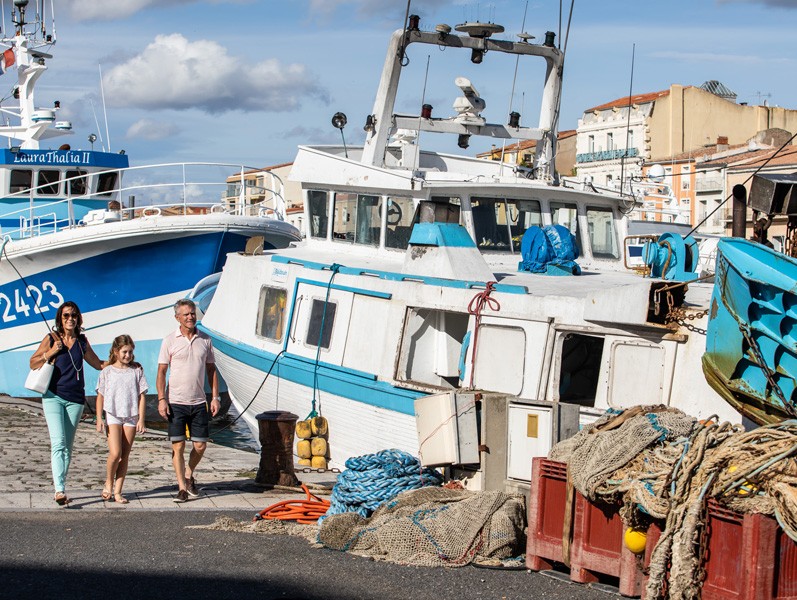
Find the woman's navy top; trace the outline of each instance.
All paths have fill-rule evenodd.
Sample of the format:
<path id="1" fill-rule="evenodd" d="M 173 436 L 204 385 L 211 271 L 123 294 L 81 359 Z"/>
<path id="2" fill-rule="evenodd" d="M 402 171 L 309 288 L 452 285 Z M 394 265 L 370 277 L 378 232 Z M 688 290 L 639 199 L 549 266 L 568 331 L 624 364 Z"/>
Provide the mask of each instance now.
<path id="1" fill-rule="evenodd" d="M 81 333 L 70 350 L 65 344 L 56 355 L 53 361 L 54 369 L 52 378 L 49 387 L 50 392 L 70 402 L 84 404 L 86 400 L 85 393 L 84 363 L 83 356 L 87 346 L 87 338 Z M 51 341 L 55 341 L 52 334 Z"/>

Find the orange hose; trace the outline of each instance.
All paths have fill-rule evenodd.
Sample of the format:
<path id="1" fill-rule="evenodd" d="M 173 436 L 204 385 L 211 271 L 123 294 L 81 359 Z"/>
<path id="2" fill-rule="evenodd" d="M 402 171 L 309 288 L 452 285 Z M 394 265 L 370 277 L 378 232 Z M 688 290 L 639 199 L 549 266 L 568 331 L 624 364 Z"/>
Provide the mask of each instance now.
<path id="1" fill-rule="evenodd" d="M 286 520 L 295 521 L 301 524 L 313 524 L 322 516 L 326 513 L 330 505 L 329 501 L 320 498 L 311 493 L 304 483 L 300 486 L 306 494 L 306 499 L 302 500 L 284 500 L 269 506 L 258 513 L 253 520 Z"/>

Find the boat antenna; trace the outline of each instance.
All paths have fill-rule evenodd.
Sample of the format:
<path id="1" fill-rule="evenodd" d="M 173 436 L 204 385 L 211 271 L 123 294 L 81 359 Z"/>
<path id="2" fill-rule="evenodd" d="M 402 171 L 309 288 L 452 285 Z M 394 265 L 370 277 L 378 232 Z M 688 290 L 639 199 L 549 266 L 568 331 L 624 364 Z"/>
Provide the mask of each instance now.
<path id="1" fill-rule="evenodd" d="M 559 14 L 558 37 L 558 41 L 559 47 L 561 50 L 562 30 L 562 23 L 563 9 L 563 5 L 562 0 L 559 0 Z"/>
<path id="2" fill-rule="evenodd" d="M 509 102 L 509 107 L 508 114 L 511 114 L 513 109 L 513 102 L 517 77 L 520 56 L 519 53 L 516 57 L 516 63 L 514 68 L 514 72 Z M 502 175 L 504 159 L 504 154 L 506 143 L 506 139 L 505 137 L 502 143 L 502 148 L 500 158 L 499 176 Z M 528 6 L 528 0 L 526 0 L 521 28 L 521 36 L 525 31 L 525 24 Z M 517 155 L 519 157 L 519 147 Z"/>
<path id="3" fill-rule="evenodd" d="M 406 66 L 409 64 L 409 60 L 405 53 L 405 43 L 406 35 L 408 28 L 410 8 L 411 4 L 411 0 L 408 0 L 406 9 L 405 14 L 404 26 L 403 27 L 404 33 L 401 44 L 398 50 L 398 55 L 400 62 L 401 66 Z"/>
<path id="4" fill-rule="evenodd" d="M 422 113 L 419 117 L 418 124 L 418 134 L 416 140 L 416 144 L 420 149 L 421 124 L 421 120 L 423 117 L 423 109 L 424 105 L 427 86 L 429 69 L 430 63 L 430 59 L 431 55 L 429 53 L 427 56 L 427 62 L 422 93 L 421 103 L 422 109 Z"/>
<path id="5" fill-rule="evenodd" d="M 624 182 L 624 168 L 625 160 L 628 155 L 628 146 L 632 105 L 632 96 L 635 59 L 635 42 L 632 46 L 632 55 L 630 77 L 628 101 L 628 110 L 625 141 L 625 150 L 620 160 L 621 169 L 620 178 L 620 192 L 622 197 Z M 628 210 L 632 209 L 636 203 L 632 200 L 631 206 Z M 631 193 L 632 197 L 633 199 L 633 193 Z"/>
<path id="6" fill-rule="evenodd" d="M 574 8 L 575 0 L 571 0 L 565 36 L 564 44 L 561 48 L 562 52 L 562 63 L 560 75 L 560 80 L 562 79 L 564 66 L 566 59 L 566 54 L 569 37 L 570 28 L 572 23 L 572 19 Z M 557 93 L 556 106 L 552 123 L 553 131 L 558 133 L 558 124 L 561 113 L 561 90 L 562 86 L 560 85 Z M 553 140 L 549 139 L 550 144 L 555 144 L 555 137 Z M 553 172 L 553 177 L 557 177 L 555 168 Z M 555 156 L 556 152 L 552 152 L 552 156 Z"/>
<path id="7" fill-rule="evenodd" d="M 100 143 L 101 143 L 104 151 L 105 146 L 98 120 L 93 99 L 89 98 L 95 122 L 96 128 L 99 134 L 100 139 Z M 92 143 L 92 151 L 93 149 L 93 141 Z"/>
<path id="8" fill-rule="evenodd" d="M 55 21 L 54 10 L 54 0 L 51 0 L 51 19 L 52 43 L 56 43 L 55 42 L 57 38 L 56 33 Z"/>
<path id="9" fill-rule="evenodd" d="M 6 29 L 5 24 L 5 5 L 4 0 L 0 0 L 0 11 L 2 11 L 2 32 L 4 36 L 5 34 Z"/>
<path id="10" fill-rule="evenodd" d="M 102 74 L 101 66 L 102 65 L 98 64 L 99 74 L 99 78 L 101 95 L 104 118 L 106 134 L 106 138 L 108 143 L 108 152 L 111 152 L 111 143 L 109 130 L 108 123 L 106 101 L 105 101 L 103 81 Z"/>

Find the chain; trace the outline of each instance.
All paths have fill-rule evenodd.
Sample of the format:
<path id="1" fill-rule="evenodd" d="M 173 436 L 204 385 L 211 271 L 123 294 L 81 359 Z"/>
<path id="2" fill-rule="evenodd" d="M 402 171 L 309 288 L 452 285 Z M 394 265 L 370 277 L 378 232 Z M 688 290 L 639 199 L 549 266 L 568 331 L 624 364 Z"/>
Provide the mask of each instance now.
<path id="1" fill-rule="evenodd" d="M 698 312 L 692 312 L 688 313 L 684 308 L 676 307 L 672 306 L 672 302 L 671 295 L 668 295 L 669 312 L 665 318 L 665 324 L 670 323 L 676 323 L 680 326 L 690 331 L 703 335 L 707 333 L 706 329 L 700 328 L 688 322 L 704 317 L 709 313 L 709 308 Z"/>
<path id="2" fill-rule="evenodd" d="M 762 370 L 766 378 L 771 391 L 776 395 L 781 402 L 785 410 L 793 416 L 797 416 L 794 410 L 787 401 L 783 392 L 774 377 L 775 373 L 767 365 L 761 353 L 757 343 L 750 332 L 749 328 L 746 324 L 739 322 L 739 329 L 748 343 L 753 360 Z"/>

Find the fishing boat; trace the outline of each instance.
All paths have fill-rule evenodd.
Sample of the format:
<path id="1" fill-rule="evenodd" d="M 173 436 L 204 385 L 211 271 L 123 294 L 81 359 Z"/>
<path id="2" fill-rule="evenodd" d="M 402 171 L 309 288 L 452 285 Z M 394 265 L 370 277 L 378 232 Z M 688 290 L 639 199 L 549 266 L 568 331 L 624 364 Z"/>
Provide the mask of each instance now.
<path id="1" fill-rule="evenodd" d="M 700 368 L 712 284 L 697 280 L 695 241 L 676 236 L 652 244 L 646 256 L 646 277 L 628 266 L 628 237 L 629 196 L 559 182 L 554 166 L 563 55 L 549 31 L 538 45 L 524 32 L 517 41 L 496 38 L 505 29 L 496 23 L 465 23 L 422 31 L 416 16 L 392 35 L 373 110 L 366 120 L 364 147 L 300 146 L 290 178 L 302 184 L 307 243 L 295 248 L 229 257 L 200 327 L 212 337 L 218 363 L 237 409 L 256 433 L 259 412 L 281 410 L 303 416 L 320 413 L 328 420 L 330 464 L 388 447 L 420 455 L 428 450 L 417 419 L 420 398 L 440 398 L 453 409 L 431 409 L 433 434 L 473 407 L 482 391 L 513 397 L 502 420 L 521 460 L 508 466 L 508 477 L 528 481 L 530 456 L 546 455 L 551 445 L 611 408 L 658 404 L 680 408 L 696 417 L 741 421 L 743 417 L 707 384 Z M 453 115 L 437 118 L 426 105 L 415 115 L 396 114 L 394 108 L 406 55 L 417 43 L 467 55 L 473 64 L 491 64 L 499 56 L 544 62 L 540 116 L 536 127 L 523 127 L 513 110 L 507 125 L 486 122 L 478 81 L 452 76 Z M 420 133 L 427 141 L 439 134 L 464 149 L 472 136 L 537 141 L 535 162 L 530 168 L 419 148 Z M 342 128 L 343 115 L 336 115 L 332 124 Z"/>
<path id="2" fill-rule="evenodd" d="M 280 202 L 281 184 L 275 177 L 266 201 L 258 204 L 223 203 L 227 177 L 240 172 L 242 186 L 247 166 L 204 163 L 130 166 L 127 154 L 92 149 L 96 136 L 89 136 L 91 150 L 77 150 L 66 144 L 49 147 L 50 140 L 73 132 L 70 122 L 58 119 L 59 101 L 48 108 L 37 107 L 34 94 L 36 82 L 46 72 L 55 40 L 45 23 L 44 3 L 36 8 L 36 20 L 26 20 L 27 0 L 15 0 L 12 16 L 14 36 L 3 38 L 2 66 L 9 78 L 14 70 L 18 74 L 13 93 L 19 104 L 0 108 L 5 117 L 0 132 L 10 144 L 0 154 L 0 392 L 17 396 L 32 395 L 23 386 L 29 357 L 51 326 L 57 307 L 65 300 L 75 301 L 82 310 L 87 333 L 98 355 L 105 356 L 114 337 L 129 332 L 136 341 L 136 356 L 154 383 L 160 339 L 175 326 L 171 305 L 189 292 L 197 281 L 220 270 L 228 253 L 245 251 L 249 239 L 261 240 L 250 244 L 251 250 L 281 248 L 301 239 L 299 231 L 284 221 L 284 202 Z M 95 386 L 96 372 L 87 371 L 87 391 Z M 220 177 L 213 182 L 211 174 L 215 168 Z"/>

